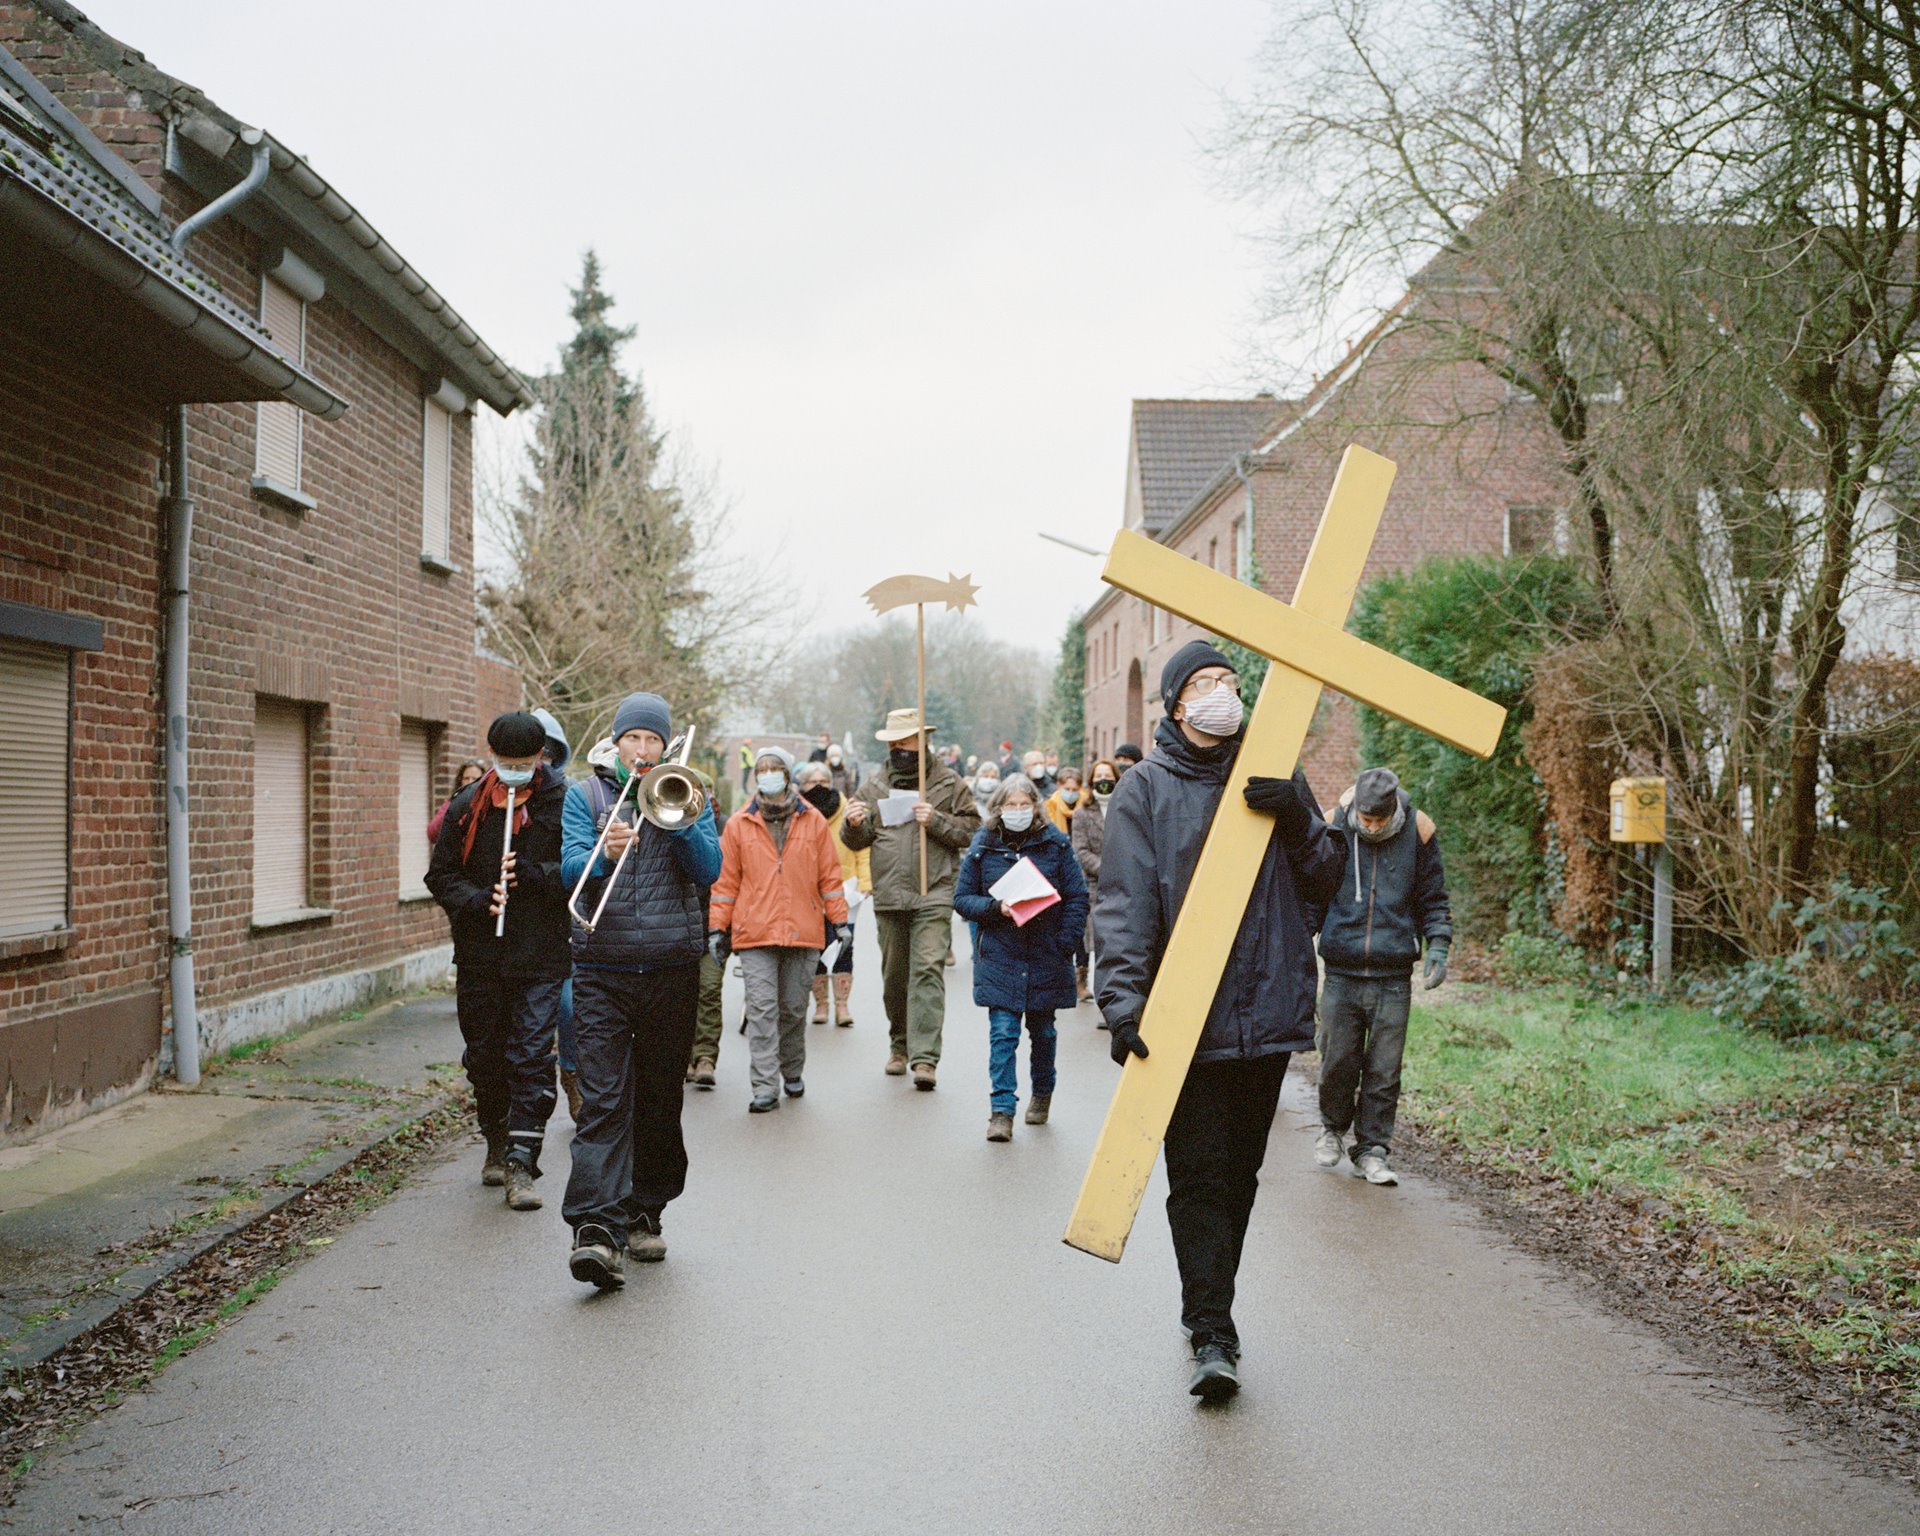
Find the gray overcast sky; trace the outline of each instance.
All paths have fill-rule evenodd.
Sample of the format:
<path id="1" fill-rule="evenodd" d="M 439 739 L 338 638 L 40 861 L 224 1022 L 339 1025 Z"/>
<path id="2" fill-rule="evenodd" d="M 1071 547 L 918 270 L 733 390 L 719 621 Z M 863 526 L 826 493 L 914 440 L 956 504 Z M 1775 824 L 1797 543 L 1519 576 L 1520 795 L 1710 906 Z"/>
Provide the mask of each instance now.
<path id="1" fill-rule="evenodd" d="M 824 627 L 861 622 L 860 590 L 899 570 L 974 572 L 984 621 L 998 633 L 1051 647 L 1068 615 L 1097 593 L 1097 562 L 1036 539 L 1038 527 L 1104 546 L 1121 514 L 1128 402 L 1133 396 L 1238 393 L 1258 274 L 1248 214 L 1214 193 L 1196 143 L 1219 122 L 1218 92 L 1240 88 L 1269 19 L 1265 0 L 923 5 L 916 0 L 673 3 L 343 3 L 311 8 L 211 0 L 160 8 L 140 0 L 82 0 L 91 17 L 242 119 L 265 125 L 307 157 L 513 362 L 546 368 L 567 331 L 566 291 L 587 245 L 597 248 L 658 417 L 717 472 L 749 548 L 784 542 L 801 615 Z"/>

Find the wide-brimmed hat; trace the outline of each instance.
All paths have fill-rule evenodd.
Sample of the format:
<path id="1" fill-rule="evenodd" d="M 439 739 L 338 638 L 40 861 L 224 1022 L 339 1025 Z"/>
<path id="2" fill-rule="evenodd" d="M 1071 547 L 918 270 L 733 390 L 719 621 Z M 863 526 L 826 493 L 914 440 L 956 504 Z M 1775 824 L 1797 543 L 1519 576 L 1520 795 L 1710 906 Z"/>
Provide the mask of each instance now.
<path id="1" fill-rule="evenodd" d="M 918 709 L 895 709 L 888 713 L 885 724 L 875 735 L 878 741 L 889 743 L 910 739 L 933 727 L 922 723 Z"/>

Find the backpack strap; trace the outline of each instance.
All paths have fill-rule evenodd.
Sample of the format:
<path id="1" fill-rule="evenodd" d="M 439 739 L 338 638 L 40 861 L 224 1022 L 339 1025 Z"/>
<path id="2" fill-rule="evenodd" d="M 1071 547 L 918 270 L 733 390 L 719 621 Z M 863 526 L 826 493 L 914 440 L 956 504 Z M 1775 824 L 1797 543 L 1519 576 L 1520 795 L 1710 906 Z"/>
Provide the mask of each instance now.
<path id="1" fill-rule="evenodd" d="M 1435 823 L 1424 811 L 1416 809 L 1415 815 L 1416 827 L 1420 844 L 1430 843 L 1437 829 Z"/>

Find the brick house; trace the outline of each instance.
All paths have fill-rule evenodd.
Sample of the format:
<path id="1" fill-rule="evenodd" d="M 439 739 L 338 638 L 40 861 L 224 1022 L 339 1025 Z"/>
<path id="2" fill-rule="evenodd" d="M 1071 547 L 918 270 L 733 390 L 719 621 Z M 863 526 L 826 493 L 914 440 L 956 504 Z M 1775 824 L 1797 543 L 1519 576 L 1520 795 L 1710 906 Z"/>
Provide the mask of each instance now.
<path id="1" fill-rule="evenodd" d="M 11 828 L 0 844 L 0 1140 L 32 1133 L 140 1088 L 171 1054 L 183 1004 L 205 1051 L 283 1028 L 438 973 L 447 956 L 445 919 L 424 892 L 425 821 L 492 714 L 519 702 L 518 676 L 473 646 L 471 411 L 483 404 L 502 414 L 532 402 L 528 386 L 330 184 L 271 135 L 246 127 L 57 0 L 0 0 L 0 481 L 0 717 L 22 735 L 0 759 L 0 794 Z M 169 897 L 169 817 L 192 880 Z M 174 755 L 178 794 L 169 793 L 169 699 L 184 699 Z"/>
<path id="2" fill-rule="evenodd" d="M 1399 472 L 1366 570 L 1367 579 L 1438 555 L 1517 552 L 1562 542 L 1565 489 L 1555 444 L 1538 410 L 1478 363 L 1435 361 L 1422 329 L 1402 321 L 1415 292 L 1298 401 L 1135 401 L 1123 524 L 1285 600 L 1293 591 L 1343 451 L 1355 441 L 1396 461 Z M 1162 712 L 1158 695 L 1159 672 L 1172 651 L 1205 631 L 1111 587 L 1094 601 L 1084 617 L 1087 641 L 1086 722 L 1090 756 L 1107 756 L 1123 740 L 1148 746 Z M 1350 700 L 1327 691 L 1303 757 L 1310 783 L 1329 802 L 1359 767 L 1356 724 Z"/>

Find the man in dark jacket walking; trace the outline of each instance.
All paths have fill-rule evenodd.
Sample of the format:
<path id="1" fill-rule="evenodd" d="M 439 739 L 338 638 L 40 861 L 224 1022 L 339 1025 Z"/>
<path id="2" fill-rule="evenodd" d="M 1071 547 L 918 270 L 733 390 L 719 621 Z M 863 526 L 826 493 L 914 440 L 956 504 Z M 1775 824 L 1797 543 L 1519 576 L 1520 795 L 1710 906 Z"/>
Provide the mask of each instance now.
<path id="1" fill-rule="evenodd" d="M 1343 864 L 1344 846 L 1320 818 L 1302 773 L 1287 779 L 1253 777 L 1244 792 L 1249 805 L 1275 817 L 1269 844 L 1167 1132 L 1168 1216 L 1183 1289 L 1183 1320 L 1196 1356 L 1190 1391 L 1211 1401 L 1237 1391 L 1239 1340 L 1231 1315 L 1236 1275 L 1273 1116 L 1290 1054 L 1312 1046 L 1316 971 L 1306 904 L 1330 900 Z M 1165 715 L 1155 733 L 1155 752 L 1120 779 L 1108 805 L 1095 922 L 1100 941 L 1098 1003 L 1111 1031 L 1114 1061 L 1149 1054 L 1137 1026 L 1242 741 L 1243 714 L 1236 676 L 1226 656 L 1206 642 L 1194 640 L 1169 659 L 1160 678 Z"/>
<path id="2" fill-rule="evenodd" d="M 673 732 L 668 705 L 657 694 L 635 693 L 623 699 L 613 715 L 611 756 L 590 753 L 595 775 L 570 787 L 565 804 L 562 873 L 570 889 L 592 866 L 581 897 L 581 909 L 591 914 L 618 864 L 620 873 L 596 927 L 573 929 L 575 1024 L 582 1109 L 571 1147 L 572 1167 L 562 1212 L 575 1235 L 568 1266 L 575 1278 L 608 1290 L 624 1284 L 623 1248 L 642 1262 L 665 1259 L 662 1212 L 684 1189 L 688 1161 L 681 1123 L 682 1085 L 695 1031 L 702 954 L 706 951 L 705 894 L 720 872 L 720 849 L 710 800 L 697 819 L 672 832 L 621 809 L 598 860 L 593 848 L 629 778 L 651 771 L 661 760 Z"/>
<path id="3" fill-rule="evenodd" d="M 515 712 L 496 717 L 488 731 L 494 765 L 450 803 L 434 847 L 426 884 L 450 916 L 457 969 L 456 1005 L 465 1047 L 463 1062 L 474 1091 L 479 1125 L 487 1143 L 482 1183 L 505 1187 L 505 1200 L 515 1210 L 539 1209 L 543 1201 L 534 1191 L 545 1127 L 556 1105 L 554 1048 L 563 986 L 571 972 L 560 860 L 565 779 L 542 759 L 546 730 L 531 714 Z M 505 849 L 509 797 L 513 819 L 512 852 Z"/>
<path id="4" fill-rule="evenodd" d="M 1323 1129 L 1316 1143 L 1315 1160 L 1324 1169 L 1339 1165 L 1346 1131 L 1353 1129 L 1352 1172 L 1378 1186 L 1398 1183 L 1389 1158 L 1410 1008 L 1411 973 L 1425 946 L 1424 987 L 1429 990 L 1445 981 L 1452 931 L 1444 870 L 1433 820 L 1412 805 L 1391 769 L 1374 768 L 1364 771 L 1342 797 L 1331 825 L 1347 832 L 1351 852 L 1333 901 L 1314 914 L 1326 976 L 1320 1002 L 1321 1081 L 1319 1095 Z"/>

